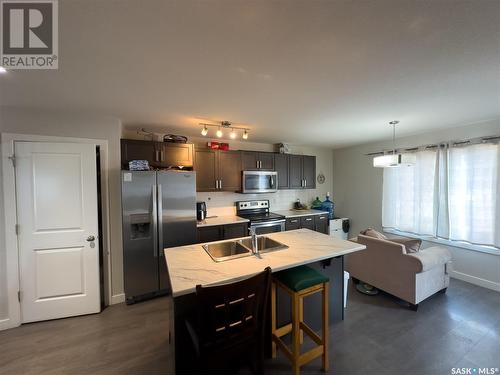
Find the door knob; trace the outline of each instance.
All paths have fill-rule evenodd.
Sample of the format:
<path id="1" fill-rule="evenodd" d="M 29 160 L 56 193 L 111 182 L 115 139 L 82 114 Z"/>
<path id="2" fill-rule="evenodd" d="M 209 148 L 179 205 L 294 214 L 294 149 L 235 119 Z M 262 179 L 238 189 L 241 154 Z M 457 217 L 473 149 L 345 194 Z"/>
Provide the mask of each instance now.
<path id="1" fill-rule="evenodd" d="M 87 237 L 86 241 L 91 242 L 95 241 L 95 237 L 92 235 L 91 235 Z"/>

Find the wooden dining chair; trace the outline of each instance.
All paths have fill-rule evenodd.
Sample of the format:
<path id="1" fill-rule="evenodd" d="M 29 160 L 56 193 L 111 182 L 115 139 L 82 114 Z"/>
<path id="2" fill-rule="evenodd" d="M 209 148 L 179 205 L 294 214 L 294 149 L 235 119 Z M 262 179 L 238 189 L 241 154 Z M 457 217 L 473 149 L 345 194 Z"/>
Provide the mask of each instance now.
<path id="1" fill-rule="evenodd" d="M 268 266 L 264 271 L 250 278 L 229 284 L 205 287 L 200 285 L 196 285 L 196 293 L 197 313 L 195 317 L 186 320 L 186 325 L 193 344 L 195 355 L 195 372 L 202 374 L 223 374 L 230 373 L 246 365 L 254 374 L 261 374 L 263 369 L 265 326 L 267 303 L 269 298 L 271 278 L 271 270 Z"/>

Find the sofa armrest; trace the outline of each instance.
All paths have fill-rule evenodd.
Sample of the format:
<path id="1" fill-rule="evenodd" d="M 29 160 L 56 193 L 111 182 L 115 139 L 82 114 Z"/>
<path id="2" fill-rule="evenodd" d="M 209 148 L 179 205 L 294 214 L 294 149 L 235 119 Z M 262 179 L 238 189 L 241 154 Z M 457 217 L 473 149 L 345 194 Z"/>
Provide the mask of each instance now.
<path id="1" fill-rule="evenodd" d="M 405 256 L 410 257 L 417 259 L 419 261 L 421 268 L 420 272 L 424 272 L 429 270 L 437 266 L 443 265 L 451 261 L 451 254 L 448 249 L 439 246 L 435 246 L 420 251 L 415 253 L 410 253 Z"/>

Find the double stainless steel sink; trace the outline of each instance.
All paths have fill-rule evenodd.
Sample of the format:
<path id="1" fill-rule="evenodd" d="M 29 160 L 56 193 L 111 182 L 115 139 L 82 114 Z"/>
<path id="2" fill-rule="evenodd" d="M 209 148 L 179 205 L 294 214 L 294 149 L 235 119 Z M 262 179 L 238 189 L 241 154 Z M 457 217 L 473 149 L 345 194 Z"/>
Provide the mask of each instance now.
<path id="1" fill-rule="evenodd" d="M 250 237 L 237 240 L 230 240 L 202 245 L 205 250 L 215 262 L 221 262 L 225 261 L 253 255 L 257 255 L 260 253 L 265 253 L 285 249 L 289 246 L 265 236 L 257 236 L 257 248 L 255 254 L 252 250 L 252 238 Z"/>

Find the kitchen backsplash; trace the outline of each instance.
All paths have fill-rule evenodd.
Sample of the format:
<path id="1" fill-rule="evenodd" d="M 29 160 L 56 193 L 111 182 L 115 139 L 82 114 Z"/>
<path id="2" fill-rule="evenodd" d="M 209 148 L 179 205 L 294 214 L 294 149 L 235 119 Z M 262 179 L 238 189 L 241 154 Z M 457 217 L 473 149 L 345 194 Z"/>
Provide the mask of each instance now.
<path id="1" fill-rule="evenodd" d="M 294 202 L 298 199 L 303 203 L 310 206 L 313 200 L 318 196 L 322 201 L 325 200 L 327 191 L 320 189 L 313 189 L 309 190 L 280 190 L 276 193 L 256 194 L 242 194 L 227 192 L 197 192 L 197 201 L 204 201 L 207 205 L 207 216 L 219 216 L 234 215 L 236 212 L 235 202 L 245 200 L 250 200 L 269 199 L 271 211 L 285 210 L 293 207 Z"/>

